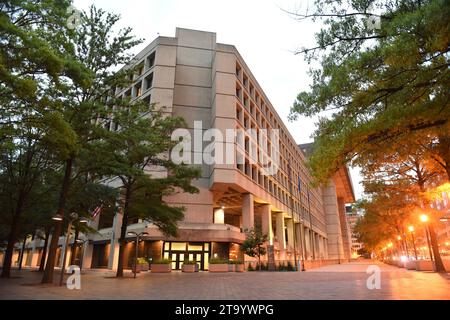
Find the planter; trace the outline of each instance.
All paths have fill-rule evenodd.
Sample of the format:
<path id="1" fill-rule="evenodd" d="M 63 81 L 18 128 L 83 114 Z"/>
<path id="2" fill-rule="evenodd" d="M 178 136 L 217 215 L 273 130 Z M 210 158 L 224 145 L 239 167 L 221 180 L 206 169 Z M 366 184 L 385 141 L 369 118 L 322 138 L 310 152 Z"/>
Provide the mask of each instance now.
<path id="1" fill-rule="evenodd" d="M 229 265 L 227 264 L 209 264 L 209 272 L 228 272 L 229 270 Z"/>
<path id="2" fill-rule="evenodd" d="M 152 264 L 151 267 L 151 272 L 154 273 L 167 273 L 171 272 L 172 269 L 171 264 Z"/>
<path id="3" fill-rule="evenodd" d="M 191 273 L 198 272 L 198 264 L 183 264 L 182 267 L 182 272 Z"/>
<path id="4" fill-rule="evenodd" d="M 409 270 L 415 270 L 416 268 L 416 261 L 408 261 L 404 264 L 406 264 L 406 269 Z"/>
<path id="5" fill-rule="evenodd" d="M 143 264 L 137 264 L 137 266 L 136 273 L 140 273 L 142 271 L 149 271 L 149 264 L 147 263 Z M 133 263 L 132 267 L 132 271 L 135 272 L 135 267 Z"/>
<path id="6" fill-rule="evenodd" d="M 419 260 L 414 262 L 416 262 L 416 270 L 419 271 L 433 271 L 435 270 L 434 261 L 426 260 Z"/>
<path id="7" fill-rule="evenodd" d="M 235 267 L 235 272 L 244 272 L 245 270 L 244 264 L 236 264 Z"/>
<path id="8" fill-rule="evenodd" d="M 233 264 L 228 264 L 228 272 L 234 272 L 235 270 L 235 265 Z"/>

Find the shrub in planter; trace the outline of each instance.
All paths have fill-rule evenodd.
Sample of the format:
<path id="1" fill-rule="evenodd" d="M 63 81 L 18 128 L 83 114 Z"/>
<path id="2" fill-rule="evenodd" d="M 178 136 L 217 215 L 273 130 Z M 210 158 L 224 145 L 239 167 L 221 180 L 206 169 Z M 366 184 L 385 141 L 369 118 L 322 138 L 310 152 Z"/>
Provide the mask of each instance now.
<path id="1" fill-rule="evenodd" d="M 196 261 L 186 260 L 183 263 L 182 268 L 182 272 L 186 272 L 190 273 L 194 272 L 198 272 L 198 264 Z"/>
<path id="2" fill-rule="evenodd" d="M 212 272 L 228 272 L 229 270 L 229 266 L 228 262 L 230 262 L 226 259 L 222 259 L 214 258 L 209 261 L 209 271 Z"/>
<path id="3" fill-rule="evenodd" d="M 144 258 L 140 257 L 142 258 L 138 258 L 136 262 L 137 262 L 137 267 L 136 269 L 135 262 L 133 259 L 132 266 L 132 271 L 138 273 L 141 271 L 148 271 L 149 269 L 149 265 L 148 261 Z"/>
<path id="4" fill-rule="evenodd" d="M 244 272 L 245 270 L 244 262 L 240 260 L 233 260 L 229 262 L 231 263 L 230 264 L 234 266 L 234 270 L 232 271 L 239 272 Z"/>
<path id="5" fill-rule="evenodd" d="M 172 261 L 169 259 L 158 259 L 152 261 L 151 270 L 151 272 L 155 272 L 159 273 L 164 272 L 171 272 L 172 269 L 171 264 Z"/>

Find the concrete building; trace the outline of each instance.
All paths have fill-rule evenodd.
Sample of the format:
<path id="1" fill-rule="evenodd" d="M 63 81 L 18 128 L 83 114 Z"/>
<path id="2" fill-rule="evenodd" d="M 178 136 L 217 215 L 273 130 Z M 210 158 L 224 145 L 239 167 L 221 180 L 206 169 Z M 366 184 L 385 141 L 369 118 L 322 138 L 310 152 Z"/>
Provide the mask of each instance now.
<path id="1" fill-rule="evenodd" d="M 351 243 L 351 256 L 352 258 L 356 258 L 359 256 L 358 251 L 363 248 L 363 243 L 360 242 L 355 231 L 355 227 L 356 223 L 360 217 L 362 215 L 359 213 L 354 211 L 352 206 L 351 205 L 347 205 L 346 209 L 346 217 L 348 226 L 350 231 Z"/>
<path id="2" fill-rule="evenodd" d="M 184 220 L 179 224 L 179 238 L 167 238 L 153 225 L 138 221 L 128 226 L 129 231 L 145 232 L 149 234 L 139 246 L 139 256 L 155 258 L 165 257 L 172 259 L 173 269 L 180 269 L 184 259 L 197 259 L 202 270 L 207 270 L 209 258 L 216 257 L 233 259 L 244 258 L 238 247 L 245 239 L 244 229 L 259 226 L 269 237 L 268 245 L 273 249 L 275 261 L 293 261 L 295 257 L 309 261 L 309 266 L 330 261 L 349 259 L 351 254 L 349 233 L 345 213 L 345 204 L 354 202 L 354 195 L 349 172 L 345 167 L 340 169 L 326 186 L 313 189 L 309 187 L 311 177 L 305 165 L 306 157 L 304 151 L 298 146 L 236 48 L 232 45 L 217 43 L 215 33 L 177 28 L 175 37 L 158 37 L 132 60 L 138 71 L 130 88 L 115 89 L 115 94 L 143 100 L 165 108 L 166 114 L 185 118 L 191 135 L 206 133 L 207 129 L 216 128 L 225 134 L 226 129 L 233 129 L 238 133 L 232 141 L 224 140 L 225 154 L 235 160 L 230 163 L 201 164 L 202 176 L 193 183 L 201 190 L 198 194 L 181 194 L 165 197 L 165 201 L 174 205 L 182 205 L 186 208 Z M 102 215 L 90 223 L 92 227 L 99 229 L 97 234 L 83 235 L 81 239 L 89 239 L 76 251 L 77 261 L 83 261 L 84 268 L 116 268 L 118 257 L 118 236 L 120 232 L 121 214 L 118 213 L 111 222 L 100 221 Z M 43 244 L 33 241 L 26 246 L 31 255 L 30 265 L 39 263 L 39 249 Z M 132 237 L 126 249 L 125 261 L 130 265 L 134 254 Z M 260 136 L 260 129 L 279 129 L 277 136 Z M 279 164 L 275 173 L 267 174 L 267 163 L 273 165 L 273 161 Z M 202 158 L 202 151 L 194 149 L 191 154 L 191 159 Z M 248 129 L 255 129 L 256 135 L 249 133 Z M 114 123 L 107 123 L 114 130 Z"/>

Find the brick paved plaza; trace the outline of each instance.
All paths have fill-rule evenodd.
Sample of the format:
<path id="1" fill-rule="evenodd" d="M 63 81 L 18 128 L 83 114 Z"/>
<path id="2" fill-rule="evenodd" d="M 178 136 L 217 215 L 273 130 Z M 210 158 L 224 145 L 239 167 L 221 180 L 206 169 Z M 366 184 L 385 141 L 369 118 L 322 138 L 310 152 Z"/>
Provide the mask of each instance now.
<path id="1" fill-rule="evenodd" d="M 450 275 L 443 275 L 431 272 L 409 271 L 380 263 L 363 261 L 323 267 L 305 272 L 256 272 L 234 273 L 213 273 L 203 272 L 192 274 L 173 272 L 169 274 L 155 274 L 147 273 L 139 274 L 137 279 L 133 279 L 130 273 L 123 279 L 116 279 L 110 271 L 89 271 L 82 275 L 81 290 L 68 290 L 65 286 L 61 287 L 39 284 L 41 274 L 35 271 L 14 271 L 12 279 L 0 279 L 0 299 L 165 299 L 273 299 L 277 300 L 294 299 L 450 299 Z M 366 270 L 370 264 L 378 264 L 381 269 L 381 289 L 368 290 L 366 286 L 367 277 Z"/>

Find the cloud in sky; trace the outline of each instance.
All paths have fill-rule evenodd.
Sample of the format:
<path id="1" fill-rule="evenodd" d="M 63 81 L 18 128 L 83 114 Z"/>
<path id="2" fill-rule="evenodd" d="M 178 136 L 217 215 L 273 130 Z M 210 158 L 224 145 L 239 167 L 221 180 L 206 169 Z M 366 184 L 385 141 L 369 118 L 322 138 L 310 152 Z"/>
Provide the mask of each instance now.
<path id="1" fill-rule="evenodd" d="M 128 0 L 75 0 L 74 5 L 79 9 L 87 9 L 92 2 L 98 7 L 121 15 L 120 27 L 132 27 L 136 36 L 145 39 L 144 43 L 134 49 L 136 54 L 158 36 L 174 36 L 176 27 L 188 28 L 216 32 L 218 42 L 235 45 L 280 116 L 284 121 L 297 143 L 312 142 L 311 136 L 314 131 L 316 118 L 301 118 L 295 122 L 289 122 L 287 118 L 291 105 L 300 91 L 307 90 L 311 82 L 307 72 L 309 67 L 301 55 L 295 55 L 294 51 L 301 47 L 309 47 L 314 45 L 314 33 L 320 30 L 320 22 L 297 21 L 282 10 L 305 12 L 312 4 L 313 0 L 230 0 L 222 1 L 200 0 L 152 0 L 148 1 Z M 361 196 L 362 189 L 359 184 L 360 178 L 358 170 L 351 169 L 356 196 Z"/>

